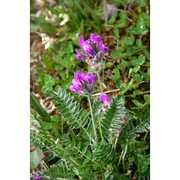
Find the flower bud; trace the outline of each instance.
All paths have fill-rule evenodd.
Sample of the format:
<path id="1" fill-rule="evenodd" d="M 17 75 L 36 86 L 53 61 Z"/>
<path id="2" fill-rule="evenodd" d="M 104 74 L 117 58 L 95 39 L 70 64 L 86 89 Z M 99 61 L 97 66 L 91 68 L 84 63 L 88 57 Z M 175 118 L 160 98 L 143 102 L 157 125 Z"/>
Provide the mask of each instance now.
<path id="1" fill-rule="evenodd" d="M 106 94 L 102 94 L 99 96 L 99 100 L 103 102 L 102 107 L 103 111 L 106 111 L 109 107 L 110 109 L 110 102 L 111 104 L 110 99 Z"/>

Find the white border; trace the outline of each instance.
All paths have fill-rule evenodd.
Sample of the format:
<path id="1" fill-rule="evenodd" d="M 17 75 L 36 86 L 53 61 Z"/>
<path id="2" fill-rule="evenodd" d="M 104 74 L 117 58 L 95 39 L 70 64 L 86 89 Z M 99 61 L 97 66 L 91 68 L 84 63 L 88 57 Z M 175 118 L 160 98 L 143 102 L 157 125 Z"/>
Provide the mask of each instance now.
<path id="1" fill-rule="evenodd" d="M 0 31 L 1 39 L 0 37 L 1 61 L 1 68 L 0 72 L 1 82 L 0 92 L 1 106 L 1 128 L 0 132 L 1 142 L 1 146 L 0 150 L 1 160 L 1 176 L 0 174 L 1 179 L 12 180 L 18 179 L 19 180 L 26 180 L 30 179 L 29 168 L 29 119 L 30 121 L 29 112 L 29 63 L 30 56 L 29 49 L 29 22 L 30 24 L 29 15 L 30 9 L 29 1 L 21 0 L 14 1 L 2 1 L 0 15 L 1 19 L 0 24 L 1 24 Z"/>
<path id="2" fill-rule="evenodd" d="M 180 59 L 179 56 L 180 48 L 179 41 L 180 43 L 179 8 L 179 1 L 177 0 L 170 1 L 156 0 L 151 0 L 151 180 L 172 180 L 179 179 L 179 168 L 180 154 L 179 131 L 180 112 L 179 108 L 180 96 L 179 79 L 180 75 L 179 64 Z"/>
<path id="3" fill-rule="evenodd" d="M 178 64 L 180 60 L 179 55 L 180 49 L 179 4 L 178 0 L 165 1 L 161 0 L 151 0 L 151 180 L 170 180 L 179 179 L 179 163 L 180 159 L 179 132 L 180 110 L 179 112 L 180 93 L 179 82 L 180 73 Z M 29 1 L 20 0 L 14 1 L 2 1 L 0 14 L 1 16 L 1 26 L 0 31 L 1 39 L 0 43 L 1 47 L 1 68 L 0 72 L 1 82 L 0 94 L 1 104 L 1 131 L 0 129 L 1 145 L 0 151 L 1 157 L 1 178 L 10 180 L 15 179 L 24 180 L 29 179 L 29 71 L 29 16 L 30 8 Z"/>

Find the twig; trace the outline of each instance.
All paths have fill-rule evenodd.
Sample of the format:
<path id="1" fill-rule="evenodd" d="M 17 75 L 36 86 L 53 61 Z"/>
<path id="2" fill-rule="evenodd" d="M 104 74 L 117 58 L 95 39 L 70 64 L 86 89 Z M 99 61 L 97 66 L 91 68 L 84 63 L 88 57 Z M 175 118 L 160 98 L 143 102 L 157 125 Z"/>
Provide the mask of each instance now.
<path id="1" fill-rule="evenodd" d="M 119 89 L 113 89 L 115 90 L 111 90 L 103 92 L 104 93 L 106 94 L 109 93 L 121 90 Z M 103 94 L 101 93 L 97 93 L 92 95 L 90 96 L 97 96 Z"/>
<path id="2" fill-rule="evenodd" d="M 105 94 L 113 92 L 120 91 L 120 89 L 113 89 L 115 90 L 111 90 L 103 92 Z M 150 91 L 144 91 L 146 92 L 141 92 L 140 95 L 150 93 Z M 97 93 L 92 95 L 90 96 L 98 96 L 102 94 L 103 93 Z M 125 95 L 125 97 L 129 97 L 133 95 L 134 94 L 129 94 L 131 95 Z"/>
<path id="3" fill-rule="evenodd" d="M 151 92 L 149 91 L 144 91 L 146 92 L 141 92 L 140 95 L 146 94 Z M 125 95 L 125 97 L 129 97 L 133 95 L 134 94 L 129 94 L 131 95 Z"/>
<path id="4" fill-rule="evenodd" d="M 88 101 L 90 109 L 92 121 L 92 124 L 95 137 L 95 141 L 98 142 L 97 134 L 95 124 L 94 117 L 93 113 L 92 108 L 90 97 L 91 96 L 87 96 Z"/>

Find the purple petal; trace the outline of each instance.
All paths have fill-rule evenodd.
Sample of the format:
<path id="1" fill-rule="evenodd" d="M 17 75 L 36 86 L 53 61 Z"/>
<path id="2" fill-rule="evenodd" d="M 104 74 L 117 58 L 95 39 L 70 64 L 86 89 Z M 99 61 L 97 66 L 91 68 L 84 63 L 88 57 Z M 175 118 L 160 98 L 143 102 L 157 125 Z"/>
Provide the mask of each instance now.
<path id="1" fill-rule="evenodd" d="M 82 85 L 79 79 L 80 78 L 74 78 L 72 81 L 73 86 L 75 84 L 77 84 Z"/>
<path id="2" fill-rule="evenodd" d="M 74 74 L 75 78 L 74 81 L 76 81 L 81 83 L 88 82 L 86 83 L 91 83 L 91 79 L 84 73 L 83 72 L 79 72 Z"/>
<path id="3" fill-rule="evenodd" d="M 74 74 L 74 77 L 79 80 L 79 81 L 83 79 L 84 76 L 86 76 L 86 74 L 82 72 L 78 72 Z"/>
<path id="4" fill-rule="evenodd" d="M 74 84 L 70 86 L 70 90 L 73 91 L 77 92 L 81 90 L 82 88 L 82 86 L 78 84 Z"/>
<path id="5" fill-rule="evenodd" d="M 93 54 L 93 49 L 89 43 L 87 39 L 87 41 L 84 41 L 84 37 L 82 36 L 81 35 L 79 41 L 81 49 L 87 54 Z M 76 52 L 77 52 L 77 51 L 76 50 Z"/>
<path id="6" fill-rule="evenodd" d="M 79 41 L 81 49 L 82 49 L 82 46 L 84 42 L 84 37 L 82 36 L 80 36 Z"/>
<path id="7" fill-rule="evenodd" d="M 81 48 L 82 48 L 83 51 L 87 54 L 93 54 L 93 49 L 90 44 L 86 41 L 84 41 Z"/>
<path id="8" fill-rule="evenodd" d="M 91 76 L 90 78 L 87 74 L 86 76 L 83 76 L 82 78 L 85 82 L 89 83 L 93 83 L 92 82 Z"/>
<path id="9" fill-rule="evenodd" d="M 77 72 L 79 73 L 75 73 L 75 78 L 76 76 L 77 81 L 79 81 L 83 83 L 84 82 L 89 83 L 92 84 L 90 83 L 95 83 L 97 80 L 98 79 L 96 75 L 93 75 L 90 71 L 87 76 L 86 74 L 82 72 Z"/>
<path id="10" fill-rule="evenodd" d="M 101 94 L 99 97 L 100 101 L 104 102 L 105 103 L 110 105 L 110 98 L 105 94 Z"/>
<path id="11" fill-rule="evenodd" d="M 97 80 L 99 78 L 95 75 L 92 74 L 94 73 L 89 72 L 88 75 L 91 79 L 94 84 Z"/>
<path id="12" fill-rule="evenodd" d="M 104 45 L 102 41 L 100 41 L 98 45 L 99 45 L 99 49 L 104 53 L 108 51 L 110 49 Z"/>
<path id="13" fill-rule="evenodd" d="M 77 56 L 76 54 L 76 59 L 79 60 L 84 59 L 84 56 L 79 54 Z"/>
<path id="14" fill-rule="evenodd" d="M 91 33 L 90 36 L 90 40 L 94 43 L 99 43 L 101 41 L 101 37 L 102 36 L 98 35 Z"/>
<path id="15" fill-rule="evenodd" d="M 77 52 L 76 59 L 80 60 L 86 58 L 81 54 L 80 54 L 78 49 L 76 47 L 75 51 Z"/>

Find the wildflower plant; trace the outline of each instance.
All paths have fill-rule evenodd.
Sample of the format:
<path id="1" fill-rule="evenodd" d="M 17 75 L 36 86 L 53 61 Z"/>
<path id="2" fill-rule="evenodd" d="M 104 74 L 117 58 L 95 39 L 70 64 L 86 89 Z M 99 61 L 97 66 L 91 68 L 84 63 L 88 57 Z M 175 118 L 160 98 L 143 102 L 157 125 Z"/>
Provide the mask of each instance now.
<path id="1" fill-rule="evenodd" d="M 44 172 L 48 177 L 53 178 L 51 171 L 61 168 L 61 172 L 59 172 L 59 177 L 64 177 L 73 178 L 77 176 L 81 179 L 85 179 L 85 175 L 90 174 L 89 179 L 95 179 L 95 171 L 99 169 L 102 178 L 105 179 L 113 175 L 114 169 L 113 162 L 116 161 L 116 150 L 119 137 L 123 127 L 130 119 L 130 115 L 124 105 L 124 100 L 120 95 L 116 98 L 111 98 L 103 91 L 100 73 L 104 60 L 104 56 L 108 57 L 107 52 L 109 48 L 105 46 L 100 35 L 91 34 L 89 40 L 84 40 L 84 36 L 80 36 L 79 40 L 81 49 L 84 52 L 81 54 L 78 49 L 74 49 L 77 53 L 76 58 L 79 60 L 84 60 L 91 67 L 92 71 L 87 73 L 83 72 L 76 72 L 69 88 L 71 92 L 75 92 L 79 96 L 86 97 L 89 111 L 86 111 L 82 108 L 81 108 L 79 103 L 75 102 L 73 96 L 59 87 L 54 91 L 49 92 L 48 96 L 53 99 L 55 105 L 60 112 L 60 122 L 56 124 L 53 120 L 42 108 L 40 104 L 36 101 L 34 95 L 31 93 L 31 101 L 34 107 L 38 112 L 40 116 L 35 117 L 40 124 L 38 131 L 34 132 L 42 141 L 41 145 L 45 147 L 48 142 L 49 146 L 49 150 L 53 152 L 54 155 L 60 158 L 58 162 L 57 167 L 53 166 L 49 170 Z M 48 132 L 44 126 L 45 121 L 50 123 L 53 121 L 52 125 L 55 132 L 54 136 L 48 133 Z M 100 93 L 94 94 L 96 88 L 96 92 L 97 92 L 99 82 Z M 66 131 L 67 127 L 70 131 Z"/>

